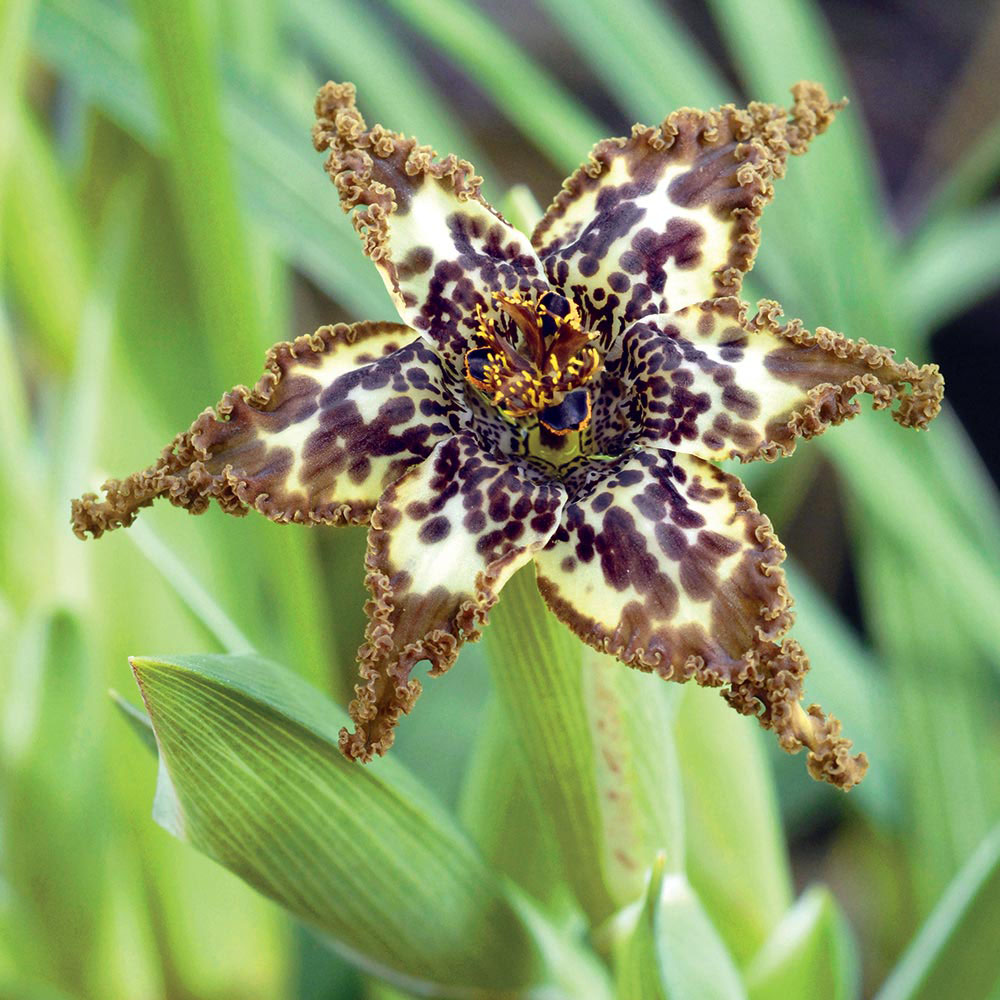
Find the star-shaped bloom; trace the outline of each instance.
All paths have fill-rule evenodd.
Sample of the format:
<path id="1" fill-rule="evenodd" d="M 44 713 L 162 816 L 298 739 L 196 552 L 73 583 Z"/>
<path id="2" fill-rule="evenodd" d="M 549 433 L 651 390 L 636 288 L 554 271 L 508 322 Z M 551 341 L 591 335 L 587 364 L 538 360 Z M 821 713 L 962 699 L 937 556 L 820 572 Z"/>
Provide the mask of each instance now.
<path id="1" fill-rule="evenodd" d="M 635 126 L 630 137 L 603 140 L 565 184 L 529 239 L 510 225 L 483 197 L 472 165 L 363 120 L 351 84 L 326 84 L 317 95 L 314 144 L 397 308 L 402 321 L 341 324 L 272 348 L 256 388 L 237 387 L 175 439 L 152 467 L 74 502 L 73 527 L 81 537 L 128 524 L 158 496 L 198 514 L 213 500 L 231 514 L 253 509 L 277 522 L 368 524 L 367 575 L 369 620 L 344 754 L 365 762 L 390 747 L 399 715 L 409 712 L 421 688 L 412 667 L 428 659 L 436 676 L 452 666 L 462 642 L 476 639 L 505 581 L 531 560 L 547 607 L 586 643 L 666 679 L 722 687 L 730 704 L 774 730 L 788 751 L 808 747 L 811 774 L 848 788 L 864 774 L 865 756 L 851 757 L 837 720 L 800 704 L 807 661 L 797 642 L 783 638 L 792 622 L 781 544 L 741 481 L 711 463 L 719 459 L 770 460 L 859 411 L 856 395 L 867 392 L 903 426 L 922 428 L 939 412 L 943 384 L 936 367 L 895 361 L 891 351 L 820 328 L 811 334 L 765 301 L 753 316 L 737 296 L 758 246 L 758 220 L 790 155 L 802 154 L 838 111 L 818 85 L 801 83 L 788 110 L 769 104 L 677 111 L 656 127 Z"/>

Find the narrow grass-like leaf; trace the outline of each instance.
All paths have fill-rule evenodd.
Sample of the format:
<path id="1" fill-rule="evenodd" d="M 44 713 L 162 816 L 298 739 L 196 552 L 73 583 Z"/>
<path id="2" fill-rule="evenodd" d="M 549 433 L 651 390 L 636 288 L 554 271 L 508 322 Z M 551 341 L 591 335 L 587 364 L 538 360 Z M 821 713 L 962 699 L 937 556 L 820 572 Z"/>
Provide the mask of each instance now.
<path id="1" fill-rule="evenodd" d="M 915 570 L 887 538 L 870 537 L 859 565 L 869 624 L 885 653 L 890 669 L 895 714 L 900 718 L 897 751 L 908 789 L 907 846 L 913 872 L 913 891 L 918 915 L 927 911 L 1000 813 L 1000 804 L 991 762 L 1000 745 L 993 726 L 995 680 L 983 670 L 970 632 L 956 625 L 950 606 L 941 601 L 940 586 L 933 580 L 918 581 Z"/>
<path id="2" fill-rule="evenodd" d="M 615 920 L 620 930 L 630 920 L 635 921 L 617 949 L 616 962 L 619 997 L 624 1000 L 745 1000 L 746 993 L 735 965 L 694 891 L 682 873 L 667 873 L 660 862 L 652 870 L 645 898 Z"/>
<path id="3" fill-rule="evenodd" d="M 650 124 L 656 124 L 676 107 L 721 103 L 731 98 L 730 87 L 680 20 L 665 6 L 646 0 L 543 0 L 543 6 L 571 40 L 624 110 Z"/>
<path id="4" fill-rule="evenodd" d="M 520 991 L 539 984 L 542 972 L 533 934 L 464 836 L 425 792 L 391 759 L 365 769 L 342 758 L 335 746 L 344 713 L 298 678 L 255 656 L 136 658 L 132 665 L 156 733 L 162 761 L 155 815 L 169 831 L 215 859 L 330 937 L 333 944 L 365 969 L 399 982 L 453 996 L 486 989 Z"/>
<path id="5" fill-rule="evenodd" d="M 660 849 L 666 852 L 671 871 L 683 868 L 683 812 L 672 732 L 673 707 L 680 692 L 655 677 L 628 670 L 612 658 L 591 652 L 548 612 L 535 587 L 531 566 L 519 572 L 505 587 L 485 639 L 494 685 L 523 760 L 525 777 L 531 781 L 561 849 L 564 876 L 595 926 L 642 893 L 644 872 Z"/>
<path id="6" fill-rule="evenodd" d="M 4 672 L 14 663 L 17 669 L 8 677 L 0 676 L 5 687 L 0 720 L 0 835 L 3 843 L 3 872 L 18 903 L 19 918 L 40 938 L 52 967 L 60 970 L 59 983 L 74 992 L 85 996 L 96 972 L 92 960 L 99 946 L 99 932 L 92 915 L 100 911 L 104 901 L 103 866 L 106 860 L 108 803 L 99 780 L 102 770 L 102 751 L 97 739 L 103 717 L 88 681 L 93 666 L 88 653 L 89 638 L 79 617 L 63 608 L 26 616 Z M 79 857 L 79 844 L 88 844 L 88 858 Z"/>
<path id="7" fill-rule="evenodd" d="M 809 655 L 813 667 L 806 680 L 806 698 L 824 705 L 844 723 L 845 732 L 853 739 L 857 750 L 866 752 L 872 765 L 862 784 L 852 791 L 851 799 L 880 821 L 886 823 L 898 818 L 900 791 L 894 748 L 896 734 L 893 724 L 894 718 L 884 668 L 870 648 L 862 644 L 858 636 L 836 608 L 816 587 L 798 564 L 791 560 L 786 566 L 790 590 L 796 601 L 796 621 L 792 632 Z"/>
<path id="8" fill-rule="evenodd" d="M 987 127 L 973 145 L 968 149 L 946 177 L 941 181 L 924 210 L 924 218 L 918 234 L 918 238 L 924 229 L 935 225 L 949 214 L 969 208 L 990 192 L 1000 174 L 1000 119 Z"/>
<path id="9" fill-rule="evenodd" d="M 165 126 L 165 146 L 177 205 L 185 233 L 192 281 L 201 308 L 205 349 L 221 371 L 239 371 L 249 345 L 265 351 L 272 341 L 262 327 L 262 308 L 251 270 L 247 227 L 240 211 L 234 167 L 223 128 L 221 81 L 207 24 L 197 0 L 179 0 L 168 7 L 154 0 L 135 0 L 134 7 L 144 31 L 144 45 L 154 96 Z"/>
<path id="10" fill-rule="evenodd" d="M 359 0 L 337 0 L 336 4 L 319 4 L 306 0 L 292 0 L 285 10 L 284 20 L 292 34 L 309 51 L 322 59 L 324 67 L 357 84 L 361 105 L 368 117 L 382 122 L 388 127 L 417 137 L 421 143 L 430 144 L 442 155 L 452 153 L 472 161 L 480 174 L 488 178 L 491 174 L 486 156 L 459 122 L 445 99 L 428 81 L 424 69 L 405 45 L 390 32 L 374 6 Z"/>
<path id="11" fill-rule="evenodd" d="M 930 916 L 876 996 L 876 1000 L 936 1000 L 947 995 L 975 1000 L 993 997 L 1000 978 L 1000 953 L 996 946 L 996 932 L 1000 922 L 1000 827 L 995 827 L 953 881 Z"/>
<path id="12" fill-rule="evenodd" d="M 996 250 L 1000 243 L 1000 203 L 978 207 L 960 216 L 949 215 L 930 226 L 923 226 L 918 237 L 903 253 L 897 265 L 900 278 L 899 302 L 906 324 L 926 337 L 954 319 L 1000 287 L 1000 263 Z"/>
<path id="13" fill-rule="evenodd" d="M 282 253 L 343 306 L 361 316 L 370 315 L 373 304 L 384 303 L 386 317 L 391 309 L 376 272 L 358 251 L 357 238 L 341 212 L 336 197 L 311 151 L 308 136 L 311 96 L 302 95 L 301 121 L 289 121 L 272 96 L 259 93 L 249 80 L 226 79 L 224 120 L 231 144 L 239 150 L 236 166 L 246 201 Z M 42 0 L 36 32 L 36 44 L 45 59 L 140 142 L 155 151 L 163 148 L 165 132 L 142 71 L 139 30 L 127 15 L 97 0 Z"/>
<path id="14" fill-rule="evenodd" d="M 773 784 L 760 744 L 760 735 L 753 720 L 736 715 L 715 692 L 688 686 L 678 714 L 675 732 L 684 782 L 688 876 L 731 952 L 742 966 L 757 952 L 792 901 L 791 880 Z"/>
<path id="15" fill-rule="evenodd" d="M 0 5 L 0 66 L 4 67 L 3 77 L 0 83 L 0 193 L 3 189 L 10 155 L 16 143 L 19 131 L 20 97 L 23 70 L 27 59 L 31 28 L 36 6 L 35 0 L 1 0 Z"/>
<path id="16" fill-rule="evenodd" d="M 857 962 L 846 922 L 832 894 L 826 888 L 814 887 L 806 892 L 785 915 L 746 971 L 746 979 L 750 1000 L 785 1000 L 792 997 L 808 997 L 812 1000 L 849 1000 L 859 995 Z"/>
<path id="17" fill-rule="evenodd" d="M 118 692 L 112 689 L 109 694 L 115 706 L 119 711 L 122 717 L 147 749 L 156 754 L 157 750 L 156 738 L 148 715 L 144 712 L 130 703 Z"/>
<path id="18" fill-rule="evenodd" d="M 791 165 L 778 197 L 768 209 L 763 228 L 761 263 L 767 268 L 780 255 L 789 271 L 776 290 L 788 297 L 793 291 L 784 283 L 791 278 L 799 302 L 818 312 L 806 316 L 807 321 L 842 325 L 853 315 L 868 315 L 875 324 L 890 310 L 881 291 L 887 286 L 890 229 L 884 225 L 871 152 L 857 113 L 849 109 L 809 155 Z M 817 6 L 807 0 L 712 0 L 709 7 L 752 98 L 786 102 L 790 86 L 799 79 L 819 80 L 836 97 L 848 94 L 848 84 L 834 43 Z"/>
<path id="19" fill-rule="evenodd" d="M 845 432 L 827 437 L 827 450 L 837 458 L 839 469 L 878 531 L 887 532 L 930 573 L 944 564 L 951 568 L 951 583 L 945 596 L 953 610 L 989 655 L 1000 665 L 1000 631 L 994 610 L 1000 606 L 1000 583 L 992 559 L 966 535 L 933 492 L 935 484 L 920 473 L 922 440 L 898 435 L 892 449 L 881 446 L 885 435 L 869 421 L 859 419 Z"/>
<path id="20" fill-rule="evenodd" d="M 170 547 L 163 542 L 145 522 L 139 522 L 132 526 L 128 536 L 149 562 L 166 580 L 180 599 L 227 653 L 253 653 L 253 645 L 226 612 L 219 606 L 218 602 Z"/>
<path id="21" fill-rule="evenodd" d="M 51 370 L 62 371 L 71 357 L 77 322 L 83 307 L 89 271 L 78 218 L 72 201 L 68 179 L 56 160 L 51 144 L 32 113 L 22 108 L 19 117 L 18 140 L 11 149 L 3 209 L 3 242 L 7 272 L 20 309 L 33 332 Z M 58 275 L 59 294 L 54 296 L 52 285 Z"/>
<path id="22" fill-rule="evenodd" d="M 464 0 L 383 0 L 439 48 L 457 62 L 468 75 L 486 91 L 505 115 L 556 165 L 568 171 L 576 167 L 596 141 L 603 137 L 606 129 L 568 91 L 504 34 L 502 29 Z"/>

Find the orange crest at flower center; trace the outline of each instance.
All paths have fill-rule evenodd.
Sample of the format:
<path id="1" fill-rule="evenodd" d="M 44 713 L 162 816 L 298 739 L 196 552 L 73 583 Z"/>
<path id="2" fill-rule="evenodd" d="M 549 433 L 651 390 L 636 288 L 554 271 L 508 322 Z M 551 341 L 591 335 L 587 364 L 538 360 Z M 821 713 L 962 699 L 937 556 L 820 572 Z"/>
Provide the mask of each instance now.
<path id="1" fill-rule="evenodd" d="M 601 369 L 601 354 L 589 344 L 595 335 L 585 329 L 577 305 L 556 292 L 547 291 L 532 300 L 517 292 L 492 292 L 498 315 L 487 317 L 480 306 L 477 310 L 479 328 L 476 334 L 478 345 L 465 354 L 465 371 L 468 381 L 487 395 L 495 406 L 512 419 L 538 415 L 539 421 L 553 433 L 563 434 L 584 429 L 590 420 L 591 400 L 588 384 Z"/>

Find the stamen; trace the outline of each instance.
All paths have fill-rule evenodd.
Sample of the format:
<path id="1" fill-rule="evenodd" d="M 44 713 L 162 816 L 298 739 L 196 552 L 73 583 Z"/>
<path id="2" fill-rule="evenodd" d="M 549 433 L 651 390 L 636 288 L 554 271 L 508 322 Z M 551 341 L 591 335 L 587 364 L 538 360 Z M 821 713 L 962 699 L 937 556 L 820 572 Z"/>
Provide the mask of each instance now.
<path id="1" fill-rule="evenodd" d="M 506 417 L 521 418 L 551 410 L 554 433 L 563 433 L 586 426 L 589 416 L 589 392 L 576 397 L 565 411 L 557 410 L 567 398 L 596 375 L 601 366 L 600 354 L 595 348 L 586 346 L 596 335 L 584 329 L 579 308 L 575 303 L 556 292 L 547 291 L 533 301 L 517 291 L 491 293 L 499 312 L 488 316 L 480 303 L 476 308 L 477 328 L 475 338 L 481 345 L 467 352 L 465 360 L 466 375 L 471 384 L 488 395 Z"/>

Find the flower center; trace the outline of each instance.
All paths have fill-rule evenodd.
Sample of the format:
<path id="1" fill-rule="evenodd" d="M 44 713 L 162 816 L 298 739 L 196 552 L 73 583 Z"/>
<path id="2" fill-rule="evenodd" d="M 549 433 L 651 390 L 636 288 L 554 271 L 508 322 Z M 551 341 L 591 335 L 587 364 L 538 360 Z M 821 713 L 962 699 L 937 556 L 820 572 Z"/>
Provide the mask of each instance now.
<path id="1" fill-rule="evenodd" d="M 493 404 L 507 417 L 517 419 L 533 416 L 550 432 L 560 436 L 584 429 L 591 418 L 591 396 L 587 383 L 601 370 L 600 352 L 588 345 L 595 335 L 583 328 L 578 307 L 558 293 L 546 291 L 532 301 L 517 293 L 493 292 L 499 315 L 488 317 L 477 307 L 479 328 L 475 335 L 479 345 L 465 353 L 465 370 L 468 381 L 488 396 Z"/>

